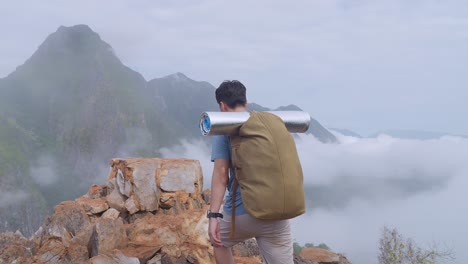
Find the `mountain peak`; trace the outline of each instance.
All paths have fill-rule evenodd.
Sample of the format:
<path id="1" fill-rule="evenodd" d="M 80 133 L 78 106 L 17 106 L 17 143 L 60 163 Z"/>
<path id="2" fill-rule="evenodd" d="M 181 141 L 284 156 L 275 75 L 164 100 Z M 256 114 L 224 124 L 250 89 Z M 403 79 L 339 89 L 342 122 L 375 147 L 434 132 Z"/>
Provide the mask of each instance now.
<path id="1" fill-rule="evenodd" d="M 292 104 L 285 106 L 281 106 L 276 109 L 276 111 L 302 111 L 302 109 L 297 106 L 293 104 Z"/>
<path id="2" fill-rule="evenodd" d="M 176 72 L 176 73 L 171 74 L 164 77 L 162 78 L 165 78 L 177 81 L 194 81 L 188 77 L 184 74 L 180 72 Z"/>
<path id="3" fill-rule="evenodd" d="M 70 26 L 68 27 L 63 25 L 58 28 L 56 32 L 59 33 L 64 34 L 68 34 L 73 32 L 77 33 L 76 32 L 83 34 L 96 34 L 88 25 L 84 24 L 77 24 L 79 25 Z"/>
<path id="4" fill-rule="evenodd" d="M 38 50 L 39 53 L 56 54 L 70 53 L 79 54 L 99 51 L 112 52 L 111 46 L 102 40 L 98 34 L 91 29 L 88 25 L 80 24 L 81 25 L 68 26 L 60 26 L 54 33 L 50 34 L 40 46 Z"/>

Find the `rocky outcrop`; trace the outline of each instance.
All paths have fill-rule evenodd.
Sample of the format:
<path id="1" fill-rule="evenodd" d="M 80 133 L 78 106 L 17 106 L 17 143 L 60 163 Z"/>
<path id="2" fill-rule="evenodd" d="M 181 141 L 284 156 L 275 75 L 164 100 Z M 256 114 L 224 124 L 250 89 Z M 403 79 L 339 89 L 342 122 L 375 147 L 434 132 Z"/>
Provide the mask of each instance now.
<path id="1" fill-rule="evenodd" d="M 39 230 L 28 240 L 20 234 L 10 233 L 0 234 L 0 263 L 57 263 L 61 264 L 78 263 L 100 264 L 141 263 L 155 264 L 214 263 L 213 250 L 207 234 L 208 221 L 205 215 L 210 197 L 209 191 L 203 191 L 203 179 L 200 164 L 196 160 L 180 159 L 133 158 L 129 159 L 114 159 L 110 161 L 111 168 L 106 185 L 93 185 L 86 194 L 73 201 L 65 201 L 56 206 L 52 215 L 46 218 Z M 235 262 L 247 264 L 261 263 L 258 247 L 253 238 L 234 247 Z M 344 264 L 348 262 L 318 262 L 307 254 L 302 257 L 296 257 L 296 263 Z"/>
<path id="2" fill-rule="evenodd" d="M 186 159 L 169 160 L 156 158 L 138 159 L 140 158 L 133 158 L 129 159 L 112 159 L 110 163 L 111 167 L 111 171 L 108 180 L 107 190 L 110 194 L 107 198 L 108 203 L 117 209 L 123 211 L 128 211 L 132 214 L 141 211 L 145 211 L 149 212 L 158 210 L 161 202 L 161 196 L 164 195 L 164 207 L 167 208 L 168 197 L 174 197 L 176 192 L 184 192 L 197 198 L 200 195 L 203 188 L 203 179 L 201 167 L 198 161 Z"/>
<path id="3" fill-rule="evenodd" d="M 302 263 L 307 264 L 305 263 L 316 264 L 350 264 L 346 257 L 340 254 L 337 254 L 328 250 L 323 249 L 319 248 L 304 248 L 301 252 L 299 257 L 296 258 L 297 263 Z"/>

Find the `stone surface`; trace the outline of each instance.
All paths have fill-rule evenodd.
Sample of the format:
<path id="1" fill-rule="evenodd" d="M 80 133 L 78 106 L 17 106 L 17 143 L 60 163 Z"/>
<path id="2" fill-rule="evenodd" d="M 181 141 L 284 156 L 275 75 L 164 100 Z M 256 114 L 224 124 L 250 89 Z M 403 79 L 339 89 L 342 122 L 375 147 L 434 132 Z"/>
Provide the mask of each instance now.
<path id="1" fill-rule="evenodd" d="M 67 201 L 61 203 L 54 208 L 54 214 L 45 221 L 45 225 L 43 227 L 43 232 L 42 236 L 54 236 L 59 237 L 66 241 L 70 240 L 71 237 L 75 236 L 82 230 L 87 228 L 91 224 L 88 216 L 82 206 L 76 202 L 72 201 Z"/>
<path id="2" fill-rule="evenodd" d="M 126 256 L 134 257 L 138 258 L 141 263 L 146 263 L 150 260 L 154 258 L 157 253 L 159 252 L 161 248 L 157 246 L 147 245 L 142 245 L 134 244 L 122 249 L 122 251 Z"/>
<path id="3" fill-rule="evenodd" d="M 211 190 L 209 189 L 205 190 L 204 190 L 201 195 L 204 202 L 209 205 L 210 204 L 211 196 Z"/>
<path id="4" fill-rule="evenodd" d="M 89 190 L 87 194 L 86 195 L 87 198 L 96 199 L 105 197 L 107 194 L 107 186 L 103 185 L 98 185 L 94 184 Z"/>
<path id="5" fill-rule="evenodd" d="M 157 185 L 156 178 L 156 169 L 161 165 L 161 159 L 153 158 L 131 158 L 127 159 L 115 159 L 111 160 L 111 164 L 112 170 L 108 178 L 118 177 L 118 171 L 122 171 L 123 180 L 129 182 L 133 185 L 134 194 L 139 202 L 140 204 L 140 210 L 147 211 L 154 211 L 159 209 L 159 205 L 160 191 Z"/>
<path id="6" fill-rule="evenodd" d="M 62 239 L 58 237 L 49 237 L 43 241 L 42 245 L 34 259 L 42 263 L 68 263 L 83 263 L 88 260 L 89 256 L 88 251 L 86 246 L 76 243 L 65 243 L 69 245 L 66 246 Z"/>
<path id="7" fill-rule="evenodd" d="M 104 219 L 108 219 L 115 220 L 119 217 L 120 213 L 119 211 L 113 208 L 109 208 L 108 210 L 103 213 L 102 218 Z"/>
<path id="8" fill-rule="evenodd" d="M 161 260 L 162 258 L 161 254 L 158 254 L 155 256 L 146 263 L 149 264 L 162 264 L 161 262 L 163 261 Z"/>
<path id="9" fill-rule="evenodd" d="M 186 258 L 190 256 L 196 260 L 196 263 L 210 263 L 212 259 L 212 248 L 209 242 L 207 232 L 208 222 L 206 216 L 206 208 L 202 209 L 194 209 L 190 211 L 185 211 L 176 216 L 168 215 L 155 215 L 136 220 L 133 225 L 133 229 L 129 232 L 129 243 L 141 246 L 156 246 L 161 248 L 162 255 L 166 255 L 170 258 Z"/>
<path id="10" fill-rule="evenodd" d="M 67 253 L 66 248 L 63 244 L 61 238 L 57 237 L 50 237 L 50 238 L 46 240 L 42 247 L 40 249 L 37 255 L 36 259 L 44 263 L 64 263 L 66 258 Z"/>
<path id="11" fill-rule="evenodd" d="M 176 194 L 171 192 L 169 193 L 166 192 L 161 194 L 160 203 L 160 207 L 163 209 L 169 209 L 173 207 L 175 205 L 176 201 L 175 196 L 176 198 Z"/>
<path id="12" fill-rule="evenodd" d="M 125 207 L 130 214 L 134 214 L 139 211 L 140 211 L 140 205 L 137 199 L 133 194 L 130 198 L 125 201 Z"/>
<path id="13" fill-rule="evenodd" d="M 160 168 L 158 168 L 157 175 L 159 179 L 160 183 L 160 187 L 163 191 L 167 192 L 171 192 L 182 191 L 187 193 L 196 194 L 200 194 L 202 190 L 203 186 L 203 177 L 199 161 L 191 160 L 179 159 L 181 160 L 167 160 L 162 163 Z"/>
<path id="14" fill-rule="evenodd" d="M 95 225 L 95 229 L 91 243 L 92 251 L 92 256 L 97 255 L 110 253 L 114 249 L 119 249 L 125 247 L 127 243 L 127 237 L 123 222 L 121 218 L 114 220 L 101 218 Z"/>
<path id="15" fill-rule="evenodd" d="M 122 171 L 119 168 L 117 171 L 116 181 L 120 194 L 121 194 L 127 197 L 130 197 L 132 193 L 132 183 L 124 176 Z"/>
<path id="16" fill-rule="evenodd" d="M 109 253 L 108 254 L 96 256 L 90 259 L 87 263 L 90 264 L 140 264 L 140 262 L 137 258 L 133 257 L 129 257 L 125 255 L 119 250 L 116 249 Z"/>
<path id="17" fill-rule="evenodd" d="M 305 248 L 301 251 L 300 255 L 304 260 L 309 261 L 313 263 L 324 264 L 349 264 L 348 260 L 343 256 L 327 250 L 319 248 Z"/>
<path id="18" fill-rule="evenodd" d="M 84 197 L 79 197 L 81 198 L 76 199 L 76 202 L 82 206 L 88 215 L 96 214 L 101 213 L 105 211 L 109 208 L 109 206 L 105 198 L 92 199 Z"/>
<path id="19" fill-rule="evenodd" d="M 114 177 L 113 179 L 109 180 L 108 183 L 108 195 L 106 196 L 106 200 L 109 206 L 121 212 L 126 211 L 124 197 L 121 195 L 116 185 L 116 181 Z"/>
<path id="20" fill-rule="evenodd" d="M 317 262 L 309 260 L 307 260 L 300 256 L 296 255 L 294 257 L 294 264 L 318 264 Z"/>
<path id="21" fill-rule="evenodd" d="M 0 263 L 12 263 L 16 260 L 20 258 L 26 259 L 36 254 L 37 252 L 37 247 L 36 243 L 32 242 L 20 235 L 11 232 L 7 232 L 0 235 Z"/>

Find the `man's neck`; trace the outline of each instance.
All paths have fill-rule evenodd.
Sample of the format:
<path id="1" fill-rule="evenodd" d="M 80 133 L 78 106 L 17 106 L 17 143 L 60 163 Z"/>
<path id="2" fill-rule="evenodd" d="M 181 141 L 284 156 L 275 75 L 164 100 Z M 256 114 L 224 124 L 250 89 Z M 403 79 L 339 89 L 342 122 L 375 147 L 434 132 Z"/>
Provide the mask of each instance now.
<path id="1" fill-rule="evenodd" d="M 247 111 L 246 107 L 239 106 L 237 107 L 232 111 L 235 112 L 243 112 Z"/>

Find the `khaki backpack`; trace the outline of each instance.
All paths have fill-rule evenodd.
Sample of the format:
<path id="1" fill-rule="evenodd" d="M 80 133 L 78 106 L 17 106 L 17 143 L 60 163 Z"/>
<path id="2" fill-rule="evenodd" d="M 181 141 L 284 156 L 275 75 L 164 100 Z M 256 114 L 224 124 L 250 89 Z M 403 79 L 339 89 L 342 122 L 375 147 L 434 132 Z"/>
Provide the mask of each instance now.
<path id="1" fill-rule="evenodd" d="M 289 219 L 305 213 L 305 199 L 303 183 L 303 174 L 294 139 L 287 129 L 282 119 L 272 113 L 251 111 L 249 119 L 240 127 L 238 134 L 231 136 L 232 156 L 232 161 L 235 172 L 234 189 L 231 236 L 233 236 L 235 211 L 236 190 L 239 186 L 244 207 L 249 214 L 257 219 L 276 220 Z"/>

